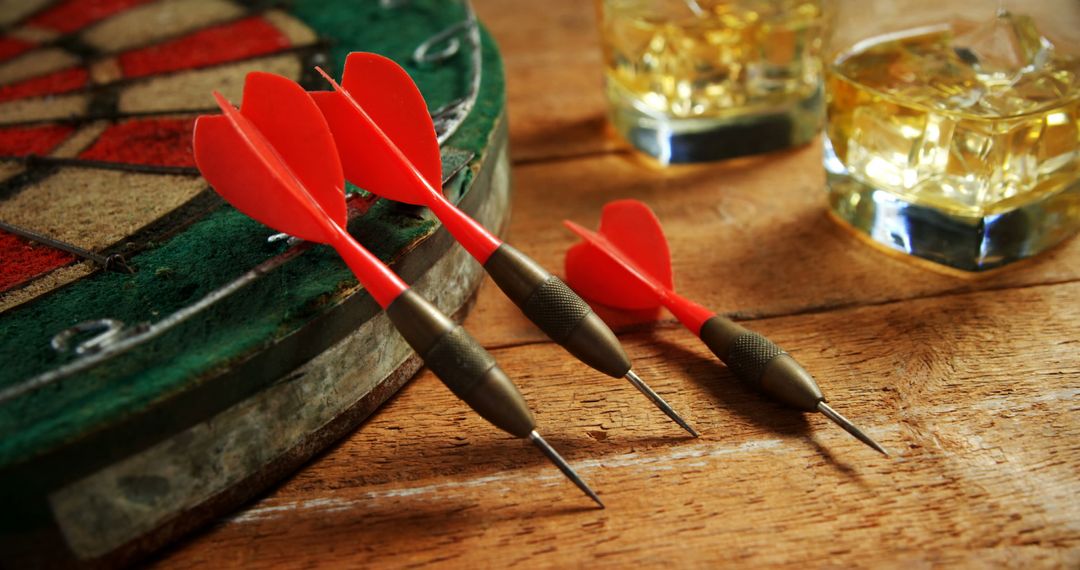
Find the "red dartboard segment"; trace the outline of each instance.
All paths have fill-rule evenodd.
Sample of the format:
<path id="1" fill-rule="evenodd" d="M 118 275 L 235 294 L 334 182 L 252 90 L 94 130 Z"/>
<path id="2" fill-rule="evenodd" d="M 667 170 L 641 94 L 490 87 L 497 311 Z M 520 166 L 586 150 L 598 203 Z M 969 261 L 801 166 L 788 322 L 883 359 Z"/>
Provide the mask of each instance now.
<path id="1" fill-rule="evenodd" d="M 253 17 L 199 31 L 166 43 L 126 52 L 118 56 L 118 61 L 125 77 L 132 78 L 206 66 L 276 52 L 291 46 L 290 40 L 277 28 L 262 17 Z"/>
<path id="2" fill-rule="evenodd" d="M 0 436 L 0 482 L 48 472 L 50 461 L 62 462 L 70 475 L 20 494 L 20 505 L 60 516 L 36 517 L 22 534 L 59 539 L 31 542 L 3 562 L 27 566 L 132 564 L 150 547 L 172 539 L 254 495 L 322 447 L 359 423 L 414 372 L 415 358 L 338 363 L 327 350 L 348 341 L 398 355 L 408 349 L 399 334 L 383 335 L 377 303 L 389 303 L 401 292 L 390 269 L 380 289 L 361 288 L 335 264 L 324 264 L 325 248 L 263 242 L 270 233 L 221 206 L 190 161 L 190 141 L 164 142 L 191 133 L 186 111 L 211 106 L 210 86 L 220 87 L 252 114 L 251 99 L 234 95 L 246 72 L 262 69 L 281 73 L 294 85 L 318 63 L 331 62 L 330 40 L 340 52 L 415 46 L 463 19 L 457 3 L 409 3 L 409 9 L 386 10 L 379 2 L 252 2 L 245 0 L 29 0 L 41 8 L 11 25 L 11 36 L 41 43 L 8 61 L 17 81 L 44 76 L 77 62 L 92 75 L 85 88 L 4 103 L 3 127 L 63 124 L 75 127 L 58 146 L 38 132 L 36 146 L 51 151 L 43 159 L 0 158 L 0 221 L 82 249 L 104 264 L 14 240 L 14 250 L 0 237 L 0 337 L 7 333 L 13 358 L 0 353 L 1 415 L 25 443 L 26 459 L 12 437 Z M 491 227 L 503 227 L 509 214 L 509 180 L 497 174 L 507 169 L 503 74 L 496 49 L 485 36 L 479 68 L 466 56 L 416 70 L 424 77 L 452 87 L 445 95 L 466 94 L 474 75 L 486 77 L 466 125 L 465 151 L 451 157 L 462 207 Z M 410 280 L 437 273 L 440 308 L 459 316 L 467 312 L 483 274 L 475 263 L 455 263 L 456 247 L 442 237 L 433 223 L 377 208 L 364 216 L 364 231 Z M 75 480 L 89 481 L 117 465 L 134 477 L 165 477 L 173 500 L 133 506 L 123 496 L 90 506 L 120 521 L 106 533 L 86 514 L 85 494 L 69 493 L 70 503 L 49 503 Z M 268 431 L 310 425 L 293 438 L 275 438 L 272 451 L 258 441 L 230 447 L 237 426 L 217 423 L 206 444 L 178 451 L 169 445 L 194 423 L 221 420 L 251 422 L 250 409 L 267 410 Z M 54 353 L 49 341 L 70 325 L 103 319 L 122 319 L 125 342 L 85 360 L 72 352 Z M 192 481 L 170 475 L 169 461 L 137 462 L 147 451 L 165 448 L 181 464 L 214 464 L 223 440 L 229 453 L 245 460 L 238 476 Z M 286 418 L 273 412 L 293 400 L 270 388 L 321 361 L 331 362 L 326 374 L 289 388 L 343 395 L 326 406 L 307 406 Z M 384 203 L 366 194 L 346 200 L 337 181 L 334 199 L 344 214 Z M 276 149 L 305 142 L 297 131 L 267 129 Z M 333 25 L 341 4 L 350 4 L 349 22 L 364 33 L 342 33 Z M 212 398 L 215 409 L 192 416 L 190 396 Z M 351 268 L 378 263 L 347 248 Z M 328 170 L 322 160 L 301 175 L 309 180 Z M 94 457 L 94 446 L 116 451 L 104 462 Z M 102 18 L 91 10 L 132 5 Z M 266 203 L 265 186 L 251 185 L 255 199 Z M 235 161 L 224 160 L 221 168 L 244 172 Z M 72 338 L 71 349 L 97 333 Z M 288 102 L 277 110 L 296 115 Z M 27 0 L 0 0 L 2 6 Z"/>
<path id="3" fill-rule="evenodd" d="M 29 79 L 13 84 L 0 87 L 0 101 L 4 101 L 37 96 L 62 93 L 79 89 L 86 86 L 89 80 L 89 73 L 83 67 L 72 67 L 45 75 Z"/>
<path id="4" fill-rule="evenodd" d="M 14 83 L 0 86 L 0 102 L 34 98 L 34 105 L 49 105 L 51 96 L 98 88 L 89 72 L 93 62 L 115 65 L 121 80 L 138 79 L 255 58 L 296 48 L 298 40 L 271 13 L 250 8 L 246 17 L 188 32 L 161 43 L 109 54 L 70 53 L 83 61 L 79 64 L 22 79 Z M 162 175 L 172 168 L 196 170 L 192 149 L 193 118 L 161 115 L 151 118 L 115 119 L 77 154 L 66 158 L 113 165 L 117 168 L 134 167 L 161 168 Z M 55 37 L 58 47 L 68 46 L 66 38 L 78 38 L 86 29 L 158 0 L 53 0 L 48 6 L 16 26 L 28 35 L 16 33 L 0 36 L 0 61 L 18 60 L 23 54 L 42 47 L 38 42 L 23 37 Z M 0 159 L 50 155 L 82 127 L 82 123 L 64 121 L 48 125 L 0 126 Z M 0 265 L 6 265 L 0 292 L 16 290 L 22 285 L 67 264 L 71 256 L 47 247 L 25 248 L 26 243 L 9 237 L 0 253 Z M 147 224 L 161 213 L 155 210 L 145 219 Z"/>
<path id="5" fill-rule="evenodd" d="M 0 102 L 31 98 L 38 104 L 49 104 L 50 96 L 95 88 L 89 65 L 95 61 L 117 66 L 121 79 L 145 78 L 280 53 L 297 47 L 296 40 L 268 13 L 252 9 L 246 17 L 188 32 L 159 44 L 139 47 L 123 52 L 96 55 L 71 52 L 82 60 L 81 64 L 22 79 L 12 84 L 0 85 Z M 192 149 L 193 117 L 160 116 L 115 119 L 77 154 L 66 158 L 113 165 L 122 169 L 126 166 L 170 169 L 196 169 Z M 31 34 L 55 33 L 60 46 L 68 45 L 62 38 L 76 37 L 90 27 L 157 0 L 56 0 L 18 25 L 21 30 Z M 0 292 L 17 290 L 23 285 L 71 262 L 72 256 L 49 247 L 33 245 L 23 239 L 7 235 L 0 250 L 0 265 L 4 266 L 0 282 Z M 0 126 L 0 157 L 48 156 L 80 129 L 82 123 L 64 123 Z M 42 46 L 15 33 L 0 36 L 0 61 L 16 60 L 24 54 Z M 155 210 L 145 221 L 149 222 L 161 213 Z"/>
<path id="6" fill-rule="evenodd" d="M 33 26 L 48 29 L 63 33 L 70 33 L 81 29 L 124 10 L 149 2 L 151 0 L 67 0 L 31 18 L 27 23 Z"/>
<path id="7" fill-rule="evenodd" d="M 192 151 L 192 132 L 195 119 L 191 118 L 162 118 L 130 120 L 108 127 L 93 144 L 79 155 L 81 159 L 130 164 L 167 166 L 174 167 L 196 167 Z"/>
<path id="8" fill-rule="evenodd" d="M 0 156 L 14 156 L 45 155 L 49 153 L 70 136 L 75 127 L 64 125 L 43 125 L 45 126 L 9 127 L 0 127 Z"/>
<path id="9" fill-rule="evenodd" d="M 0 230 L 0 257 L 3 261 L 0 265 L 0 293 L 15 286 L 74 261 L 75 257 L 68 253 L 45 246 L 34 244 L 23 238 Z"/>
<path id="10" fill-rule="evenodd" d="M 0 37 L 0 61 L 12 58 L 34 47 L 34 44 L 16 38 L 8 37 Z"/>

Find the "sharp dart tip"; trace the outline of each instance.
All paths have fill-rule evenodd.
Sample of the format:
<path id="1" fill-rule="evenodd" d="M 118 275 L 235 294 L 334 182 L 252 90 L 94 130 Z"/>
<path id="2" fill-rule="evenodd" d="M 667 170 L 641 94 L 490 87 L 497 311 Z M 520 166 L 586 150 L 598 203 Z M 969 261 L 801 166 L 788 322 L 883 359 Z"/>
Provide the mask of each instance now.
<path id="1" fill-rule="evenodd" d="M 649 399 L 670 418 L 695 438 L 700 437 L 700 434 L 691 426 L 660 396 L 645 383 L 633 370 L 628 370 L 625 376 L 631 383 L 636 388 Z"/>
<path id="2" fill-rule="evenodd" d="M 879 444 L 854 425 L 845 417 L 833 409 L 823 401 L 818 403 L 818 410 L 850 434 L 873 449 L 889 458 L 889 453 Z"/>
<path id="3" fill-rule="evenodd" d="M 557 451 L 541 437 L 537 431 L 533 430 L 528 437 L 549 459 L 554 465 L 584 493 L 589 497 L 601 508 L 605 508 L 605 506 L 598 496 L 580 477 Z"/>

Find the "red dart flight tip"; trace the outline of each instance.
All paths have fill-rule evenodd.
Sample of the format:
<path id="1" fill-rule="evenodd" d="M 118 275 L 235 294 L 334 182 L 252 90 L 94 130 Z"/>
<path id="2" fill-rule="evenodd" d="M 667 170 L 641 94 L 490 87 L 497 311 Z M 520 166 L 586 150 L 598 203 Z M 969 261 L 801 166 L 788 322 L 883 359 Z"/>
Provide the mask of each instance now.
<path id="1" fill-rule="evenodd" d="M 592 233 L 591 231 L 576 223 L 572 221 L 563 219 L 563 225 L 581 237 L 585 238 L 589 237 Z"/>
<path id="2" fill-rule="evenodd" d="M 319 66 L 315 66 L 315 70 L 335 88 L 335 90 L 341 90 L 340 86 L 335 79 L 327 73 Z"/>
<path id="3" fill-rule="evenodd" d="M 603 235 L 588 229 L 570 220 L 563 220 L 564 225 L 570 230 L 583 239 L 585 243 L 604 248 L 625 255 L 620 249 Z"/>
<path id="4" fill-rule="evenodd" d="M 228 113 L 235 110 L 235 108 L 230 101 L 226 98 L 219 92 L 215 90 L 212 93 L 212 95 L 223 112 Z"/>

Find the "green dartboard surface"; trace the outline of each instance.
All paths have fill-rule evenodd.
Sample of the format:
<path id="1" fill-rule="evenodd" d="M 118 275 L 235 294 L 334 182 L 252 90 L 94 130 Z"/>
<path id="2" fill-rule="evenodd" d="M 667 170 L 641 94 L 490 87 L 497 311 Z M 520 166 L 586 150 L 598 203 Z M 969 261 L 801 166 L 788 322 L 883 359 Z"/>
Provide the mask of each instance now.
<path id="1" fill-rule="evenodd" d="M 502 68 L 496 48 L 482 29 L 475 47 L 466 5 L 450 0 L 246 2 L 218 0 L 26 0 L 0 14 L 0 500 L 0 565 L 110 565 L 134 560 L 249 500 L 357 425 L 413 375 L 421 364 L 331 248 L 291 240 L 226 206 L 200 178 L 191 154 L 191 125 L 198 114 L 215 112 L 212 89 L 239 104 L 245 73 L 261 69 L 294 78 L 310 89 L 326 89 L 312 68 L 319 64 L 338 77 L 347 52 L 378 52 L 402 64 L 418 84 L 441 128 L 459 111 L 462 119 L 443 144 L 444 191 L 491 230 L 502 231 L 510 206 Z M 427 210 L 382 200 L 350 187 L 349 231 L 445 312 L 463 318 L 482 276 L 481 268 L 456 244 Z"/>

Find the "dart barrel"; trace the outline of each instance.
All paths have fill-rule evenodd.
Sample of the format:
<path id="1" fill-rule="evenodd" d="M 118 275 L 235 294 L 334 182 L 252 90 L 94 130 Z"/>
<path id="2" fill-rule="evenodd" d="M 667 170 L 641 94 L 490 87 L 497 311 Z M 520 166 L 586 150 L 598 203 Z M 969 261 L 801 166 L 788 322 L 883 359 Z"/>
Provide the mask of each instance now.
<path id="1" fill-rule="evenodd" d="M 754 386 L 798 409 L 805 411 L 816 411 L 818 403 L 825 399 L 814 378 L 785 351 L 763 335 L 749 330 L 721 316 L 713 316 L 702 325 L 699 336 L 715 355 L 723 361 L 737 378 Z"/>
<path id="2" fill-rule="evenodd" d="M 492 356 L 459 324 L 451 320 L 437 308 L 414 291 L 408 290 L 397 297 L 386 309 L 387 316 L 425 364 L 457 396 L 495 426 L 517 437 L 528 437 L 536 427 L 532 414 L 519 391 L 497 364 Z"/>
<path id="3" fill-rule="evenodd" d="M 152 2 L 131 11 L 51 15 L 69 3 L 57 3 L 4 25 L 48 28 L 58 41 L 0 53 L 19 69 L 0 97 L 0 219 L 107 258 L 120 253 L 134 273 L 108 271 L 79 256 L 0 231 L 0 257 L 28 251 L 32 259 L 0 268 L 0 518 L 0 567 L 123 565 L 248 502 L 359 424 L 421 367 L 420 359 L 337 257 L 323 248 L 267 240 L 274 232 L 221 204 L 197 173 L 190 153 L 191 110 L 212 108 L 211 87 L 238 102 L 245 73 L 254 70 L 275 72 L 320 89 L 307 70 L 322 64 L 334 73 L 352 49 L 404 55 L 462 18 L 455 6 L 300 0 L 280 9 L 229 2 L 203 3 L 189 20 L 173 21 Z M 435 221 L 408 207 L 359 196 L 350 199 L 350 232 L 455 321 L 466 315 L 484 273 Z M 502 71 L 496 47 L 485 33 L 482 38 L 483 80 L 475 108 L 442 150 L 446 195 L 488 228 L 503 229 L 509 214 L 509 174 Z M 467 56 L 421 65 L 402 59 L 435 109 L 462 96 L 471 72 Z M 49 346 L 53 337 L 82 322 L 84 331 L 69 337 L 72 350 L 61 353 Z M 61 50 L 68 68 L 48 67 L 36 51 Z M 114 74 L 79 75 L 91 63 Z"/>
<path id="4" fill-rule="evenodd" d="M 573 290 L 530 258 L 504 242 L 488 259 L 484 267 L 493 280 L 522 311 L 525 315 L 554 341 L 562 346 L 580 360 L 597 370 L 616 378 L 624 376 L 631 368 L 631 362 L 612 331 Z"/>

